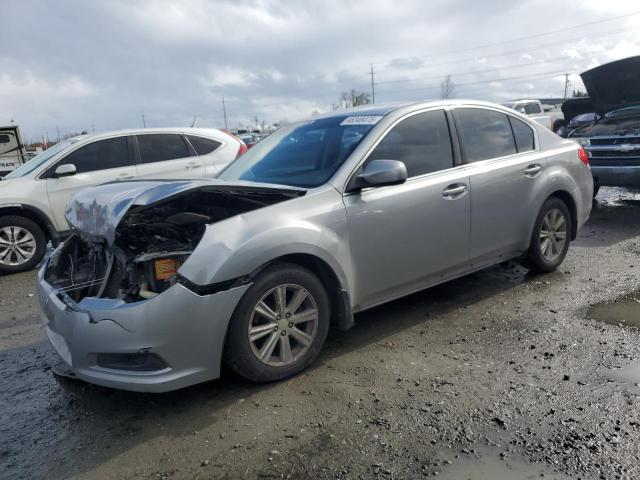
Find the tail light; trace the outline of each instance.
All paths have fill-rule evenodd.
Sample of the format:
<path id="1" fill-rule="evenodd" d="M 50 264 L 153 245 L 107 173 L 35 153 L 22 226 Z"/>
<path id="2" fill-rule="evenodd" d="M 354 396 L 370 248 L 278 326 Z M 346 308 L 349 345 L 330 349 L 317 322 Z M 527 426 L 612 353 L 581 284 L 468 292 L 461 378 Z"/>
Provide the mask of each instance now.
<path id="1" fill-rule="evenodd" d="M 248 147 L 247 146 L 242 140 L 238 139 L 241 145 L 237 155 L 236 158 L 240 157 L 242 155 L 248 151 Z"/>
<path id="2" fill-rule="evenodd" d="M 578 151 L 578 156 L 583 163 L 587 166 L 589 166 L 589 157 L 587 151 L 582 147 L 580 147 Z"/>

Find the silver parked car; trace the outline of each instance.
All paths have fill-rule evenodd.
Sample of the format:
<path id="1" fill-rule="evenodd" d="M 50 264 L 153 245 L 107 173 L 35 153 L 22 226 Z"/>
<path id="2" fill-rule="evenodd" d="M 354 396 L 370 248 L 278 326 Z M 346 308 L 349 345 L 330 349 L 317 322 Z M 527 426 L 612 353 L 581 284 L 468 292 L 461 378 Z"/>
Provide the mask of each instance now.
<path id="1" fill-rule="evenodd" d="M 335 112 L 278 130 L 228 166 L 216 180 L 146 181 L 107 184 L 83 191 L 72 199 L 65 215 L 74 233 L 46 259 L 39 273 L 38 292 L 45 329 L 53 347 L 77 377 L 96 384 L 137 391 L 167 391 L 218 377 L 223 360 L 249 380 L 272 381 L 291 376 L 311 364 L 322 348 L 332 322 L 340 330 L 352 327 L 354 313 L 509 259 L 519 258 L 534 271 L 549 272 L 557 268 L 590 212 L 593 182 L 584 150 L 516 112 L 489 103 L 446 101 Z"/>

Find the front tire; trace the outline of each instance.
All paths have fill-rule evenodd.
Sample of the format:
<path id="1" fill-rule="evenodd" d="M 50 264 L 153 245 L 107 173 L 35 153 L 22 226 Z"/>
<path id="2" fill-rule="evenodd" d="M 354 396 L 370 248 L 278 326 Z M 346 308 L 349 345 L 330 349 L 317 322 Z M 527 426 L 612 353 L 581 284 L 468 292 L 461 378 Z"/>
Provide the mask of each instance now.
<path id="1" fill-rule="evenodd" d="M 246 379 L 258 382 L 270 382 L 293 376 L 311 364 L 319 354 L 328 334 L 330 319 L 330 302 L 324 287 L 320 281 L 312 272 L 295 264 L 283 263 L 269 267 L 259 274 L 240 302 L 231 319 L 225 344 L 224 361 Z"/>
<path id="2" fill-rule="evenodd" d="M 526 268 L 539 273 L 554 272 L 564 259 L 567 253 L 570 241 L 572 221 L 570 213 L 565 203 L 560 198 L 550 197 L 543 205 L 537 217 L 531 238 L 530 245 L 526 258 L 523 263 Z"/>
<path id="3" fill-rule="evenodd" d="M 40 226 L 28 218 L 13 215 L 0 217 L 0 274 L 8 274 L 22 272 L 30 270 L 36 266 L 42 259 L 44 255 L 46 246 L 46 237 Z"/>

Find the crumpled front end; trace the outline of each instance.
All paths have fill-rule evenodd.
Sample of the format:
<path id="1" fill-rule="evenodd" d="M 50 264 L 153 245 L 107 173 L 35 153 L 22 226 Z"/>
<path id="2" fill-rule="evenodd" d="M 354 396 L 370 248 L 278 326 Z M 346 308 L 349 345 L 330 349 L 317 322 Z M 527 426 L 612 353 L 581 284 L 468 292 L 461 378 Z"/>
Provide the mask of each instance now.
<path id="1" fill-rule="evenodd" d="M 128 390 L 150 392 L 165 392 L 219 377 L 221 357 L 228 322 L 237 304 L 249 285 L 240 286 L 210 295 L 200 296 L 179 284 L 174 284 L 160 295 L 151 299 L 129 303 L 117 299 L 86 297 L 77 303 L 65 292 L 49 284 L 45 279 L 48 262 L 40 270 L 38 281 L 38 295 L 44 327 L 51 344 L 64 362 L 79 379 L 103 386 Z"/>
<path id="2" fill-rule="evenodd" d="M 58 247 L 45 261 L 38 275 L 38 293 L 46 335 L 61 358 L 79 378 L 101 385 L 129 390 L 161 392 L 171 390 L 218 377 L 227 325 L 239 300 L 251 284 L 248 278 L 234 279 L 215 285 L 196 285 L 179 274 L 180 267 L 194 252 L 209 224 L 300 195 L 300 191 L 286 192 L 271 188 L 246 188 L 199 182 L 187 189 L 182 181 L 174 183 L 146 182 L 145 188 L 138 182 L 132 187 L 106 185 L 74 197 L 66 216 L 76 232 Z M 99 202 L 101 194 L 111 200 Z"/>

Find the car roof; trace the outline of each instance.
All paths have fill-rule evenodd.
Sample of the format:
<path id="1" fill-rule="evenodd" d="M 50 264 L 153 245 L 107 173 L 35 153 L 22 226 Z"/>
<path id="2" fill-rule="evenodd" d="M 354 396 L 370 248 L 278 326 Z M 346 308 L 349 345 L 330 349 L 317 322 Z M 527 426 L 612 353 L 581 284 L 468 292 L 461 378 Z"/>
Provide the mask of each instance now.
<path id="1" fill-rule="evenodd" d="M 219 137 L 231 137 L 220 129 L 210 128 L 171 127 L 166 127 L 164 128 L 148 128 L 126 129 L 79 135 L 71 138 L 74 140 L 79 140 L 83 141 L 87 140 L 91 140 L 116 136 L 133 135 L 160 133 L 180 133 L 190 135 L 199 135 Z"/>
<path id="2" fill-rule="evenodd" d="M 443 100 L 423 100 L 419 101 L 378 104 L 373 105 L 369 104 L 352 108 L 336 110 L 330 112 L 309 117 L 300 122 L 331 118 L 341 118 L 358 115 L 365 116 L 385 116 L 396 111 L 410 111 L 424 108 L 437 107 L 457 106 L 462 105 L 481 106 L 493 108 L 505 108 L 500 105 L 492 102 L 464 99 L 447 99 Z"/>

